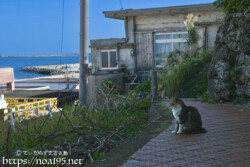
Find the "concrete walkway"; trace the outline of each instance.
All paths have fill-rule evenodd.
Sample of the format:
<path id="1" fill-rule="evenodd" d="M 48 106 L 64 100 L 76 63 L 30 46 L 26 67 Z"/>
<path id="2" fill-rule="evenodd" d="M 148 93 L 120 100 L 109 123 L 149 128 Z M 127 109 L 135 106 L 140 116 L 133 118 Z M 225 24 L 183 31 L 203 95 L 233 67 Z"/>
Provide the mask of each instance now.
<path id="1" fill-rule="evenodd" d="M 192 102 L 190 101 L 185 104 L 195 106 L 200 111 L 203 121 L 203 126 L 208 132 L 203 134 L 187 135 L 182 135 L 172 134 L 171 132 L 175 125 L 173 124 L 159 135 L 150 141 L 139 150 L 132 155 L 130 159 L 122 167 L 135 167 L 139 166 L 158 167 L 160 166 L 165 167 L 172 167 L 184 166 L 186 167 L 197 166 L 232 167 L 236 166 L 243 167 L 250 167 L 250 110 L 239 108 L 219 105 L 205 104 L 198 102 Z"/>

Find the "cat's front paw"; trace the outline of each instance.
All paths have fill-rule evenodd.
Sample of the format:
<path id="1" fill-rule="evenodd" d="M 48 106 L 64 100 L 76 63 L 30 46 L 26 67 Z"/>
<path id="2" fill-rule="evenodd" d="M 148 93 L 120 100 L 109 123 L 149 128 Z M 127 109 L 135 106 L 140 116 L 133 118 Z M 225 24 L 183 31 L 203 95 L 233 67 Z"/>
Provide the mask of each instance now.
<path id="1" fill-rule="evenodd" d="M 174 130 L 173 129 L 172 133 L 175 134 L 178 132 Z"/>
<path id="2" fill-rule="evenodd" d="M 181 134 L 182 132 L 183 131 L 178 131 L 177 134 Z"/>

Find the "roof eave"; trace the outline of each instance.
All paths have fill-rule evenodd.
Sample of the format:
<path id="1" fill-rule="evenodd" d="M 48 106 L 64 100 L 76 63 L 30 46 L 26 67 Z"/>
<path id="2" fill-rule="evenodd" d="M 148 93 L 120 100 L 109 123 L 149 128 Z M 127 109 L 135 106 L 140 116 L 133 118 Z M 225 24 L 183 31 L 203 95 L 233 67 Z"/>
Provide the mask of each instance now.
<path id="1" fill-rule="evenodd" d="M 125 17 L 129 16 L 148 15 L 166 14 L 185 13 L 195 12 L 202 11 L 217 11 L 221 10 L 217 8 L 212 4 L 200 4 L 196 5 L 187 5 L 183 6 L 167 7 L 156 8 L 144 9 L 131 9 L 116 11 L 105 11 L 103 12 L 105 16 L 105 17 L 110 18 L 121 19 L 122 21 Z"/>

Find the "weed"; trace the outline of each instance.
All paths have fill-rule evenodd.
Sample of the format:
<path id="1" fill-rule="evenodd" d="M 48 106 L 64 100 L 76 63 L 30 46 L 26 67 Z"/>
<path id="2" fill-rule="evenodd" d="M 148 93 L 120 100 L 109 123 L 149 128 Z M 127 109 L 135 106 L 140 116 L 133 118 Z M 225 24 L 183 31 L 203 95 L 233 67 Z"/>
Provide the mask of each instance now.
<path id="1" fill-rule="evenodd" d="M 94 154 L 93 157 L 94 160 L 98 160 L 99 159 L 105 155 L 105 152 L 98 153 L 98 152 Z"/>
<path id="2" fill-rule="evenodd" d="M 129 96 L 137 95 L 139 94 L 146 95 L 150 94 L 151 88 L 151 78 L 149 78 L 149 79 L 145 81 L 145 82 L 141 84 L 136 86 L 131 92 L 130 90 Z"/>
<path id="3" fill-rule="evenodd" d="M 211 103 L 215 103 L 216 101 L 214 99 L 210 98 L 209 94 L 206 92 L 205 92 L 200 96 L 201 102 Z"/>
<path id="4" fill-rule="evenodd" d="M 54 112 L 52 120 L 48 115 L 28 120 L 24 120 L 21 122 L 16 121 L 16 133 L 12 130 L 10 131 L 10 135 L 7 135 L 10 126 L 10 122 L 0 122 L 1 127 L 0 132 L 1 137 L 0 144 L 0 150 L 7 150 L 0 152 L 0 156 L 7 156 L 5 155 L 8 151 L 10 156 L 14 157 L 14 152 L 18 149 L 28 151 L 32 151 L 37 150 L 41 151 L 46 150 L 54 150 L 56 146 L 62 146 L 65 142 L 72 143 L 76 141 L 81 137 L 93 135 L 97 137 L 102 138 L 117 130 L 118 127 L 122 127 L 118 134 L 125 138 L 137 133 L 147 126 L 148 111 L 149 111 L 151 104 L 151 98 L 138 99 L 119 95 L 114 99 L 122 101 L 119 103 L 112 103 L 107 106 L 92 108 L 81 107 L 77 105 L 73 106 L 66 105 L 61 112 L 55 113 Z M 104 155 L 102 149 L 101 152 L 95 152 L 93 156 L 97 159 Z M 111 141 L 121 140 L 115 135 L 111 137 Z M 7 142 L 7 137 L 8 139 L 8 145 Z"/>

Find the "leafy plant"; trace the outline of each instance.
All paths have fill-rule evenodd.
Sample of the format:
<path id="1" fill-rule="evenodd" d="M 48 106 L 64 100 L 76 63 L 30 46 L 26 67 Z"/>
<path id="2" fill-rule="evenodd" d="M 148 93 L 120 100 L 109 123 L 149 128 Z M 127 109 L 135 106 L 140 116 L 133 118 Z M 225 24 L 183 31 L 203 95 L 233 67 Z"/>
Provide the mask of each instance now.
<path id="1" fill-rule="evenodd" d="M 151 90 L 151 78 L 148 79 L 144 82 L 143 83 L 138 85 L 131 91 L 130 92 L 129 94 L 130 96 L 136 94 L 141 94 L 146 95 L 150 94 Z"/>
<path id="2" fill-rule="evenodd" d="M 193 97 L 197 97 L 201 95 L 202 93 L 206 91 L 207 87 L 207 75 L 208 65 L 211 61 L 211 57 L 210 53 L 204 52 L 199 58 L 195 58 L 187 60 L 178 65 L 177 67 L 173 68 L 171 72 L 165 71 L 165 72 L 162 76 L 160 81 L 161 87 L 161 91 L 165 91 L 167 96 L 172 97 L 172 96 Z"/>
<path id="3" fill-rule="evenodd" d="M 216 102 L 215 101 L 214 99 L 210 98 L 209 94 L 206 92 L 205 92 L 200 96 L 201 102 L 212 103 Z"/>
<path id="4" fill-rule="evenodd" d="M 105 155 L 105 152 L 98 153 L 98 152 L 94 154 L 93 157 L 94 160 L 98 160 L 99 159 Z"/>
<path id="5" fill-rule="evenodd" d="M 248 0 L 216 0 L 218 1 L 214 2 L 214 5 L 218 7 L 218 8 L 222 8 L 222 11 L 225 12 L 233 12 L 242 11 L 248 9 L 248 8 L 250 5 L 250 1 Z"/>

